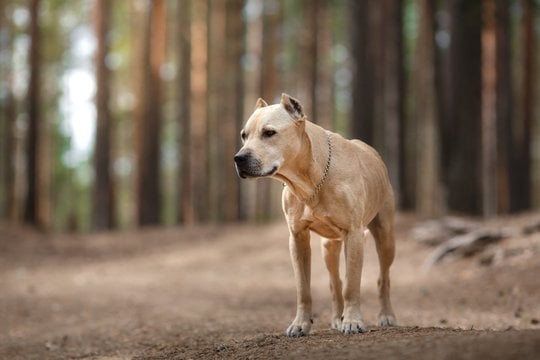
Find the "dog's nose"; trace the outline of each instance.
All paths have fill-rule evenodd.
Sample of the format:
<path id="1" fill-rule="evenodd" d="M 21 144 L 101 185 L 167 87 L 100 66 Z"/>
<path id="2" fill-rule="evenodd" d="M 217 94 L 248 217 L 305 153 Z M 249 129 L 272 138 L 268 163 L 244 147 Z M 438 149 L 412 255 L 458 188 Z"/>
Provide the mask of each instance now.
<path id="1" fill-rule="evenodd" d="M 248 153 L 239 153 L 234 156 L 234 160 L 237 165 L 241 165 L 246 163 L 248 159 L 249 155 Z"/>

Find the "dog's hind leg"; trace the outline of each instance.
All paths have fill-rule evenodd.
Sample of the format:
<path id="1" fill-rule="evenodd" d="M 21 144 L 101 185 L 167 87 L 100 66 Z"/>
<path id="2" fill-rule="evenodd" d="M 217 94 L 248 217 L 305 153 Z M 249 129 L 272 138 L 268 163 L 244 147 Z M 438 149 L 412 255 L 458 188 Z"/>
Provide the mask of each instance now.
<path id="1" fill-rule="evenodd" d="M 378 281 L 379 297 L 381 308 L 378 321 L 379 326 L 392 326 L 397 325 L 396 319 L 391 305 L 390 296 L 390 276 L 389 272 L 395 256 L 394 223 L 394 208 L 393 199 L 391 196 L 386 202 L 384 206 L 368 227 L 375 239 L 376 247 L 378 255 L 380 268 L 380 275 Z"/>
<path id="2" fill-rule="evenodd" d="M 332 299 L 332 312 L 331 327 L 334 329 L 341 329 L 341 318 L 343 313 L 344 301 L 343 303 L 342 284 L 339 272 L 339 268 L 340 254 L 342 246 L 342 241 L 323 238 L 322 237 L 321 242 L 322 255 L 329 273 L 329 282 Z"/>

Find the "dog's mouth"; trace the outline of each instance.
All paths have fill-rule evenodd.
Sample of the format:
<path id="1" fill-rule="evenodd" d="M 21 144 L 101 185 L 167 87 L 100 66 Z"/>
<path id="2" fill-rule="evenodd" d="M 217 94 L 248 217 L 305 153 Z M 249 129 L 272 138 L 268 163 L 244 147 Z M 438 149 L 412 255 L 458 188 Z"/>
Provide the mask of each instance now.
<path id="1" fill-rule="evenodd" d="M 261 160 L 254 156 L 251 152 L 247 151 L 241 151 L 234 156 L 235 167 L 238 175 L 242 178 L 255 178 L 272 176 L 278 171 L 279 165 L 277 162 L 274 162 L 271 168 L 267 169 Z"/>
<path id="2" fill-rule="evenodd" d="M 273 175 L 278 172 L 278 168 L 277 166 L 273 166 L 270 170 L 263 172 L 259 169 L 255 169 L 249 168 L 247 169 L 239 168 L 237 164 L 236 167 L 237 173 L 242 179 L 251 178 L 268 177 Z"/>

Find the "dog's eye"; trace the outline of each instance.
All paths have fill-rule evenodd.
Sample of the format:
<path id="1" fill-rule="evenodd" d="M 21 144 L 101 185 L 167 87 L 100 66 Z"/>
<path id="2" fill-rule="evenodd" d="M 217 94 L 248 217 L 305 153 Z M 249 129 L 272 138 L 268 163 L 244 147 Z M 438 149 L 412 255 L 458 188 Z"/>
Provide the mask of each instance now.
<path id="1" fill-rule="evenodd" d="M 242 131 L 240 135 L 243 142 L 244 140 L 245 142 L 245 140 L 247 136 L 245 132 L 246 131 Z"/>
<path id="2" fill-rule="evenodd" d="M 269 138 L 275 135 L 277 131 L 273 130 L 267 129 L 269 130 L 264 130 L 262 135 L 263 135 L 264 138 Z"/>

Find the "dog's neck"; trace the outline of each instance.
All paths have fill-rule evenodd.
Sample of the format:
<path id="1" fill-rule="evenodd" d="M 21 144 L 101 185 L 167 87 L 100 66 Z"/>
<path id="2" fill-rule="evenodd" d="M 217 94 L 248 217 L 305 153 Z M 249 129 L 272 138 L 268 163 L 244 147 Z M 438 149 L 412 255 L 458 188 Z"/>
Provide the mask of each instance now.
<path id="1" fill-rule="evenodd" d="M 296 166 L 284 166 L 274 177 L 288 186 L 291 192 L 309 206 L 315 206 L 318 202 L 318 195 L 320 190 L 326 181 L 331 163 L 332 146 L 329 132 L 318 126 L 306 120 L 305 131 L 303 135 L 301 150 L 293 161 Z"/>

